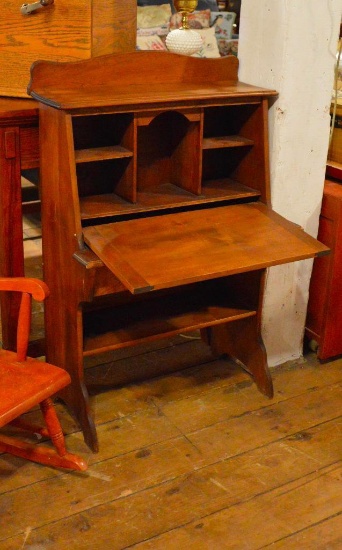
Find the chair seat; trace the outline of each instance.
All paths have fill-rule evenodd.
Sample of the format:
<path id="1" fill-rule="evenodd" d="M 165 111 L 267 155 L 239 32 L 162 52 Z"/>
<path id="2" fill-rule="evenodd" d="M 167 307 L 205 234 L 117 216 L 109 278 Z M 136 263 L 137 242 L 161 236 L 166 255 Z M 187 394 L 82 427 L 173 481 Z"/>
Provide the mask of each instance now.
<path id="1" fill-rule="evenodd" d="M 50 364 L 29 358 L 23 363 L 16 361 L 16 353 L 10 351 L 0 350 L 0 428 L 6 424 L 38 404 L 70 383 L 70 376 L 65 370 Z"/>

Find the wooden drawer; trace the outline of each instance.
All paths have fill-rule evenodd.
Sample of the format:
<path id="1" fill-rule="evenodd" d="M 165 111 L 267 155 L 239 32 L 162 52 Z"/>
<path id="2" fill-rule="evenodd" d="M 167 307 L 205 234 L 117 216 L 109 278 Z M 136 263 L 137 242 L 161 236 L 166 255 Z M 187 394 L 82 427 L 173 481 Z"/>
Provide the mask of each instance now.
<path id="1" fill-rule="evenodd" d="M 33 62 L 39 59 L 62 61 L 69 61 L 83 59 L 118 52 L 125 52 L 135 49 L 136 7 L 133 2 L 127 3 L 120 0 L 55 0 L 53 4 L 39 9 L 29 15 L 23 15 L 20 10 L 23 0 L 6 0 L 1 7 L 0 40 L 1 56 L 0 87 L 0 95 L 14 97 L 26 97 L 26 91 L 30 76 L 30 68 Z"/>

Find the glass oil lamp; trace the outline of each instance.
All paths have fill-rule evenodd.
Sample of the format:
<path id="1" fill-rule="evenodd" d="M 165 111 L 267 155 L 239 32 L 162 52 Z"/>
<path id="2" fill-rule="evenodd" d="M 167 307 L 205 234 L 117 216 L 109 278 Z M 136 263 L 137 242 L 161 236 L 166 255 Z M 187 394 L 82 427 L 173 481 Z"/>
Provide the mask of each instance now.
<path id="1" fill-rule="evenodd" d="M 173 30 L 167 35 L 166 42 L 166 46 L 170 52 L 186 55 L 192 55 L 201 49 L 203 43 L 200 34 L 189 27 L 188 17 L 196 8 L 199 0 L 173 0 L 174 7 L 182 16 L 181 28 Z"/>

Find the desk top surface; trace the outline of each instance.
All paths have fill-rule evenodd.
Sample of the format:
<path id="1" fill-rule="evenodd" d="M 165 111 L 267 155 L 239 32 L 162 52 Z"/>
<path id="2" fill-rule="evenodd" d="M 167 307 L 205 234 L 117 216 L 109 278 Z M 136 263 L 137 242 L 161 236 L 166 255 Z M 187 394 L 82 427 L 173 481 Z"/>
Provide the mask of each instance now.
<path id="1" fill-rule="evenodd" d="M 0 96 L 0 116 L 4 116 L 7 113 L 22 111 L 26 112 L 29 111 L 37 112 L 38 106 L 37 102 L 30 98 L 25 99 L 23 98 L 19 98 Z"/>
<path id="2" fill-rule="evenodd" d="M 4 125 L 25 123 L 29 120 L 37 120 L 39 113 L 39 108 L 38 103 L 34 100 L 29 98 L 27 99 L 22 99 L 6 97 L 0 97 L 0 126 Z"/>

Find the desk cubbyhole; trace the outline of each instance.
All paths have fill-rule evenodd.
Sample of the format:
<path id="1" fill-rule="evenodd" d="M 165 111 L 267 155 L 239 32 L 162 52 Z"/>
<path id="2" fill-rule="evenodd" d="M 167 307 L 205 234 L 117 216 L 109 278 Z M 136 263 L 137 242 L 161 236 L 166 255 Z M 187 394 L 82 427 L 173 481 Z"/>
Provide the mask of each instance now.
<path id="1" fill-rule="evenodd" d="M 136 199 L 135 172 L 135 161 L 136 137 L 133 113 L 119 114 L 109 114 L 78 116 L 72 117 L 72 124 L 74 141 L 77 183 L 81 209 L 81 215 L 83 219 L 103 217 L 115 214 L 125 201 L 129 203 L 134 203 Z"/>
<path id="2" fill-rule="evenodd" d="M 91 162 L 76 165 L 77 182 L 81 208 L 82 218 L 95 218 L 109 216 L 116 213 L 118 206 L 125 202 L 132 203 L 135 201 L 134 176 L 134 164 L 132 158 L 121 158 L 121 159 Z"/>
<path id="3" fill-rule="evenodd" d="M 204 114 L 203 137 L 202 185 L 203 193 L 210 192 L 211 188 L 219 186 L 228 190 L 232 187 L 234 189 L 239 185 L 243 196 L 246 187 L 260 194 L 264 199 L 265 193 L 265 181 L 267 177 L 267 161 L 265 153 L 265 145 L 267 137 L 267 128 L 264 121 L 264 105 L 261 101 L 257 103 L 245 104 L 207 108 Z"/>
<path id="4" fill-rule="evenodd" d="M 232 105 L 206 108 L 204 114 L 203 136 L 204 140 L 211 138 L 229 138 L 236 139 L 237 137 L 249 139 L 253 139 L 253 131 L 251 133 L 250 122 L 259 108 L 260 103 L 253 104 Z M 228 148 L 231 145 L 227 144 Z"/>
<path id="5" fill-rule="evenodd" d="M 240 167 L 248 153 L 248 148 L 239 148 L 238 150 L 224 149 L 209 149 L 203 151 L 202 172 L 202 193 L 207 199 L 218 200 L 222 197 L 226 200 L 236 201 L 237 200 L 256 200 L 261 194 L 259 189 L 253 189 L 252 183 L 255 174 L 251 171 L 249 179 L 245 184 L 245 179 L 239 177 L 239 173 Z"/>
<path id="6" fill-rule="evenodd" d="M 145 194 L 150 195 L 154 193 L 160 197 L 164 194 L 170 197 L 172 203 L 172 194 L 169 189 L 173 189 L 175 196 L 180 192 L 176 189 L 195 195 L 200 195 L 200 156 L 201 122 L 200 116 L 189 115 L 176 111 L 168 111 L 155 116 L 146 125 L 143 117 L 138 125 L 138 141 L 137 178 L 138 200 L 142 201 Z"/>
<path id="7" fill-rule="evenodd" d="M 133 152 L 134 146 L 134 131 L 133 129 L 134 119 L 133 115 L 129 113 L 123 114 L 109 114 L 78 116 L 74 116 L 72 120 L 73 124 L 74 146 L 76 151 L 100 148 L 105 147 L 105 148 L 119 146 L 126 147 L 129 151 Z"/>

